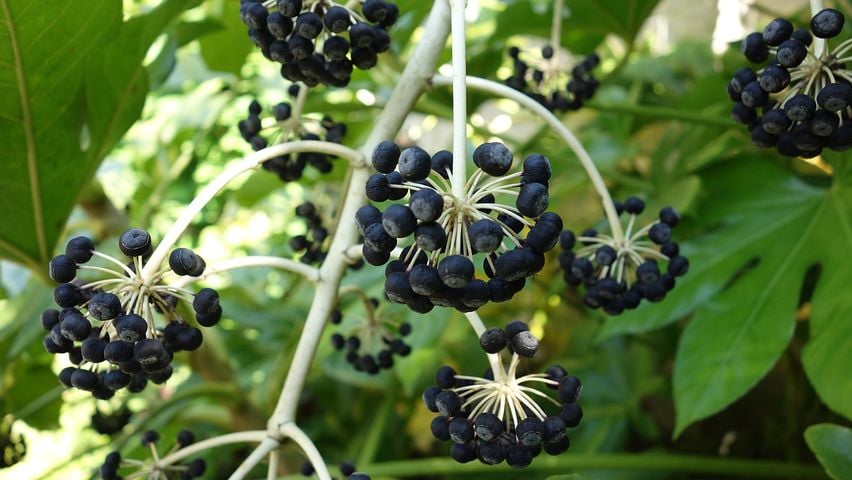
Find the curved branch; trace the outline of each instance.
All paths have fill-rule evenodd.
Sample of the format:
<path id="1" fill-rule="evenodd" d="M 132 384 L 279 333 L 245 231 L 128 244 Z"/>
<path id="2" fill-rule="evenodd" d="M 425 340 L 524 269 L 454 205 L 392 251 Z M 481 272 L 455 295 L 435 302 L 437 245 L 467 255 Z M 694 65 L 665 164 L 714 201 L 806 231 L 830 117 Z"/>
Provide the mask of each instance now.
<path id="1" fill-rule="evenodd" d="M 184 209 L 179 217 L 166 233 L 142 270 L 141 276 L 145 282 L 149 282 L 159 269 L 168 252 L 198 213 L 226 186 L 237 177 L 248 171 L 255 169 L 264 161 L 280 156 L 293 153 L 310 152 L 327 154 L 346 159 L 354 166 L 359 167 L 366 165 L 364 155 L 356 150 L 336 143 L 321 141 L 297 141 L 274 145 L 255 152 L 242 159 L 231 164 L 226 169 L 203 188 L 188 206 Z"/>
<path id="2" fill-rule="evenodd" d="M 316 447 L 309 437 L 294 423 L 290 422 L 281 426 L 279 430 L 282 435 L 294 441 L 302 450 L 313 467 L 316 474 L 319 480 L 332 480 L 324 460 Z"/>
<path id="3" fill-rule="evenodd" d="M 160 459 L 157 463 L 158 467 L 163 467 L 171 465 L 183 459 L 200 452 L 220 446 L 237 443 L 262 442 L 269 438 L 266 431 L 260 430 L 252 430 L 227 434 L 202 440 L 186 447 L 180 449 Z"/>
<path id="4" fill-rule="evenodd" d="M 528 96 L 509 87 L 496 82 L 481 78 L 468 76 L 466 80 L 467 87 L 512 100 L 529 109 L 541 117 L 556 131 L 575 153 L 602 200 L 603 206 L 615 241 L 622 241 L 624 236 L 615 207 L 609 192 L 601 175 L 590 156 L 576 136 L 546 108 Z M 453 79 L 440 75 L 434 75 L 432 84 L 436 86 L 449 86 L 453 84 Z"/>
<path id="5" fill-rule="evenodd" d="M 229 480 L 243 480 L 257 464 L 280 445 L 280 442 L 272 437 L 266 436 L 262 442 L 258 446 L 240 465 L 229 477 Z"/>
<path id="6" fill-rule="evenodd" d="M 319 271 L 317 268 L 292 260 L 273 256 L 267 256 L 257 255 L 225 260 L 207 267 L 202 275 L 198 277 L 182 277 L 172 285 L 179 287 L 183 287 L 191 283 L 205 279 L 213 275 L 235 269 L 253 267 L 266 267 L 283 270 L 298 274 L 306 280 L 315 283 L 320 280 Z"/>

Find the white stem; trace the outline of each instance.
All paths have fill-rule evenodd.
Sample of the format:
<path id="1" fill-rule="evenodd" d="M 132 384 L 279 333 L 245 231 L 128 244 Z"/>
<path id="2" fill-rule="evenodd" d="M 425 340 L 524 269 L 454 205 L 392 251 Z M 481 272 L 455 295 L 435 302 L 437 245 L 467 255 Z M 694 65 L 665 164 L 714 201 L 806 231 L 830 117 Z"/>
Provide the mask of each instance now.
<path id="1" fill-rule="evenodd" d="M 303 113 L 304 105 L 306 101 L 310 89 L 311 88 L 304 84 L 300 86 L 297 97 L 293 103 L 293 108 L 291 112 L 291 116 L 300 119 Z"/>
<path id="2" fill-rule="evenodd" d="M 453 196 L 463 200 L 465 196 L 466 169 L 467 121 L 466 86 L 465 82 L 466 72 L 465 15 L 465 6 L 466 0 L 450 0 L 452 11 L 451 17 L 452 27 L 452 59 L 453 135 L 453 156 L 452 185 Z"/>
<path id="3" fill-rule="evenodd" d="M 499 83 L 476 77 L 467 77 L 466 82 L 468 87 L 512 100 L 531 110 L 545 120 L 562 138 L 576 154 L 596 190 L 601 198 L 611 231 L 616 242 L 623 242 L 624 236 L 613 201 L 603 179 L 590 156 L 576 136 L 546 108 L 533 99 L 522 93 Z M 431 81 L 434 86 L 447 86 L 453 84 L 453 79 L 436 74 Z"/>
<path id="4" fill-rule="evenodd" d="M 269 461 L 267 475 L 267 480 L 277 480 L 277 475 L 279 459 L 279 455 L 278 450 L 273 450 L 269 455 Z"/>
<path id="5" fill-rule="evenodd" d="M 487 330 L 485 326 L 478 313 L 474 312 L 468 312 L 464 314 L 476 334 L 478 338 Z"/>
<path id="6" fill-rule="evenodd" d="M 817 59 L 822 59 L 823 55 L 826 50 L 827 41 L 825 39 L 814 36 L 813 38 L 814 46 L 814 53 Z M 823 0 L 810 0 L 810 4 L 811 16 L 813 16 L 824 9 Z"/>
<path id="7" fill-rule="evenodd" d="M 314 283 L 319 282 L 319 270 L 303 263 L 279 257 L 271 256 L 249 256 L 238 258 L 230 259 L 207 267 L 202 275 L 198 277 L 182 277 L 172 285 L 176 287 L 183 287 L 193 282 L 199 281 L 208 278 L 209 276 L 235 269 L 251 267 L 266 267 L 284 270 L 301 275 L 304 279 Z"/>
<path id="8" fill-rule="evenodd" d="M 312 465 L 319 480 L 332 480 L 326 465 L 317 448 L 311 440 L 296 424 L 292 422 L 282 425 L 280 430 L 281 434 L 293 440 L 302 450 Z"/>
<path id="9" fill-rule="evenodd" d="M 505 373 L 499 354 L 486 354 L 491 367 L 493 376 L 496 382 L 502 381 L 505 377 Z M 477 341 L 486 330 L 486 327 L 477 312 L 466 312 L 465 315 L 467 319 L 477 336 Z"/>
<path id="10" fill-rule="evenodd" d="M 561 48 L 560 49 L 561 37 L 561 30 L 563 10 L 563 0 L 554 0 L 554 8 L 552 22 L 550 45 L 554 53 L 552 60 L 553 63 L 558 62 L 558 59 Z"/>
<path id="11" fill-rule="evenodd" d="M 160 459 L 158 463 L 159 466 L 166 466 L 171 465 L 183 459 L 203 451 L 220 446 L 237 443 L 258 442 L 262 442 L 268 438 L 266 431 L 260 430 L 253 430 L 227 434 L 199 441 L 172 453 Z"/>
<path id="12" fill-rule="evenodd" d="M 344 158 L 357 166 L 364 166 L 366 157 L 361 153 L 348 147 L 330 142 L 318 141 L 298 141 L 274 145 L 255 152 L 240 160 L 233 163 L 203 188 L 188 206 L 184 209 L 179 217 L 166 233 L 140 273 L 141 277 L 145 283 L 149 282 L 159 269 L 168 252 L 191 222 L 201 210 L 205 206 L 226 186 L 237 177 L 248 171 L 255 169 L 264 161 L 276 157 L 292 153 L 307 152 L 322 153 Z"/>
<path id="13" fill-rule="evenodd" d="M 280 446 L 280 441 L 270 437 L 266 436 L 260 444 L 240 465 L 228 478 L 231 480 L 242 480 L 250 473 L 252 469 L 270 453 Z"/>
<path id="14" fill-rule="evenodd" d="M 358 232 L 354 221 L 342 221 L 334 236 L 327 256 L 320 269 L 320 278 L 308 316 L 297 346 L 274 413 L 269 421 L 268 428 L 270 432 L 278 432 L 279 427 L 294 419 L 299 398 L 326 321 L 337 302 L 337 291 L 346 266 L 345 257 L 347 251 L 356 241 Z M 437 61 L 449 33 L 449 6 L 446 0 L 438 0 L 434 4 L 423 30 L 424 34 L 417 45 L 394 89 L 361 151 L 366 158 L 379 142 L 394 137 L 434 72 Z M 353 219 L 358 208 L 366 202 L 365 190 L 361 187 L 369 177 L 366 169 L 356 169 L 349 180 L 351 185 L 339 214 L 341 219 Z"/>

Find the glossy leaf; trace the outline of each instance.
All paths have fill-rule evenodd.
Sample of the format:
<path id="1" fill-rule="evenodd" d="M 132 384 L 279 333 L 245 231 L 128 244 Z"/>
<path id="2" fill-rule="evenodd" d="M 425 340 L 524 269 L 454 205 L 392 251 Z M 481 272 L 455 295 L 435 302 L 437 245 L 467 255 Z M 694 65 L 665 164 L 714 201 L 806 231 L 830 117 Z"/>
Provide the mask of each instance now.
<path id="1" fill-rule="evenodd" d="M 701 215 L 704 223 L 722 225 L 712 233 L 692 243 L 695 253 L 691 258 L 693 268 L 675 290 L 662 317 L 670 321 L 695 308 L 695 313 L 681 338 L 675 363 L 674 392 L 677 409 L 676 435 L 693 422 L 718 412 L 750 390 L 773 365 L 791 338 L 805 274 L 813 265 L 820 264 L 823 272 L 813 300 L 814 326 L 831 325 L 831 329 L 844 329 L 843 322 L 829 322 L 825 316 L 849 319 L 848 301 L 837 295 L 829 295 L 835 277 L 843 276 L 843 253 L 852 247 L 852 237 L 842 230 L 852 208 L 852 193 L 839 178 L 831 188 L 825 189 L 809 185 L 767 161 L 724 165 L 707 175 L 707 188 L 711 194 Z M 833 396 L 841 397 L 849 383 L 829 373 L 814 384 L 829 406 L 843 414 L 849 403 L 831 401 Z M 820 365 L 838 364 L 846 353 L 841 350 L 820 351 Z"/>
<path id="2" fill-rule="evenodd" d="M 839 480 L 852 478 L 852 429 L 838 425 L 830 424 L 818 424 L 810 427 L 805 431 L 804 435 L 806 442 L 828 474 L 832 479 Z"/>

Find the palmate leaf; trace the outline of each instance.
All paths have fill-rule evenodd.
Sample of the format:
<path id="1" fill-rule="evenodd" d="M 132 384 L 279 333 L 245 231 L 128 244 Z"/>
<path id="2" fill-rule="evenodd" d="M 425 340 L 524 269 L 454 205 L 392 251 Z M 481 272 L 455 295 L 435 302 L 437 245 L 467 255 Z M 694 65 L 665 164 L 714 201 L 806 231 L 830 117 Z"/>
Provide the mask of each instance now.
<path id="1" fill-rule="evenodd" d="M 645 306 L 629 316 L 608 320 L 605 336 L 628 331 L 644 331 L 671 323 L 689 313 L 695 312 L 680 341 L 674 371 L 674 393 L 677 410 L 676 435 L 693 422 L 719 411 L 750 390 L 774 364 L 791 339 L 805 273 L 817 264 L 822 270 L 812 299 L 811 338 L 803 356 L 807 372 L 819 395 L 834 411 L 852 418 L 852 407 L 847 400 L 852 393 L 852 380 L 840 371 L 850 363 L 849 335 L 852 301 L 839 293 L 850 280 L 845 258 L 852 245 L 852 189 L 849 185 L 848 168 L 839 163 L 832 184 L 826 188 L 810 185 L 775 164 L 766 161 L 739 159 L 710 169 L 704 178 L 707 195 L 697 216 L 712 232 L 691 241 L 685 249 L 693 268 L 662 304 Z"/>
<path id="2" fill-rule="evenodd" d="M 678 349 L 674 379 L 675 400 L 677 408 L 677 433 L 694 421 L 717 412 L 744 394 L 765 375 L 786 347 L 793 332 L 796 312 L 806 272 L 818 264 L 821 273 L 811 300 L 810 339 L 802 356 L 806 371 L 820 398 L 835 412 L 852 419 L 852 405 L 848 400 L 852 394 L 852 382 L 845 368 L 852 363 L 851 336 L 852 302 L 844 293 L 851 277 L 846 256 L 852 247 L 852 189 L 849 185 L 849 165 L 839 163 L 832 186 L 825 188 L 810 187 L 777 167 L 762 162 L 737 168 L 716 187 L 723 197 L 714 209 L 720 214 L 742 215 L 742 225 L 753 225 L 764 218 L 773 219 L 775 228 L 753 228 L 763 234 L 741 248 L 742 253 L 753 256 L 758 264 L 696 312 L 685 331 Z M 727 194 L 723 185 L 730 185 L 736 179 L 754 192 L 741 196 Z M 773 190 L 760 189 L 765 185 Z"/>
<path id="3" fill-rule="evenodd" d="M 168 0 L 147 14 L 122 22 L 121 3 L 113 0 L 87 0 L 80 3 L 65 1 L 57 11 L 47 11 L 29 0 L 0 0 L 0 65 L 0 155 L 4 166 L 0 203 L 6 221 L 0 223 L 0 255 L 41 272 L 49 259 L 78 193 L 94 173 L 101 160 L 139 116 L 147 93 L 147 77 L 142 62 L 150 45 L 176 14 L 199 0 Z"/>

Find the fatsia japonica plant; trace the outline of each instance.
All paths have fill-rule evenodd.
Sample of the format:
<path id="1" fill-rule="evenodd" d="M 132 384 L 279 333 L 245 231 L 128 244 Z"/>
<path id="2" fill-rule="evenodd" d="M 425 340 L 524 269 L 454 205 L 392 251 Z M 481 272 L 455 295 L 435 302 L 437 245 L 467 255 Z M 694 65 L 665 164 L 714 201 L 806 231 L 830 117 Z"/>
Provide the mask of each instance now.
<path id="1" fill-rule="evenodd" d="M 103 0 L 90 14 L 101 34 L 77 18 L 48 29 L 18 0 L 0 0 L 7 27 L 3 81 L 15 85 L 10 112 L 0 111 L 16 160 L 6 185 L 33 215 L 0 228 L 0 252 L 52 284 L 51 307 L 22 309 L 28 326 L 3 331 L 9 413 L 1 426 L 4 466 L 19 463 L 29 447 L 13 426 L 62 397 L 68 409 L 93 404 L 85 418 L 95 432 L 111 437 L 78 469 L 102 479 L 271 478 L 297 474 L 319 478 L 546 478 L 549 474 L 608 471 L 813 478 L 841 478 L 852 468 L 849 337 L 852 313 L 844 255 L 852 245 L 849 147 L 852 139 L 852 43 L 844 9 L 810 1 L 807 29 L 781 16 L 741 40 L 741 52 L 754 67 L 704 50 L 688 70 L 677 63 L 699 51 L 672 51 L 662 61 L 639 32 L 658 1 L 512 1 L 497 6 L 459 0 L 315 0 L 165 1 L 152 8 L 144 2 L 119 5 Z M 149 87 L 177 93 L 193 82 L 200 96 L 191 104 L 154 103 L 171 117 L 161 131 L 141 121 L 115 151 L 153 151 L 136 186 L 102 168 L 100 186 L 85 194 L 59 237 L 83 184 L 141 114 Z M 784 403 L 786 413 L 768 412 L 767 425 L 801 409 L 763 453 L 739 450 L 738 432 L 753 442 L 763 398 Z M 60 385 L 34 398 L 14 389 L 29 355 Z M 209 70 L 182 85 L 175 80 L 192 45 Z M 27 48 L 70 36 L 74 38 L 38 64 Z M 786 398 L 763 384 L 787 374 Z M 71 99 L 60 110 L 43 98 L 55 90 Z M 95 228 L 76 228 L 74 220 L 87 216 L 105 219 Z M 213 70 L 231 71 L 231 81 L 209 79 Z M 77 55 L 90 71 L 60 61 Z M 0 196 L 10 213 L 22 207 Z M 46 297 L 43 284 L 25 294 Z M 242 51 L 235 66 L 224 53 Z"/>

